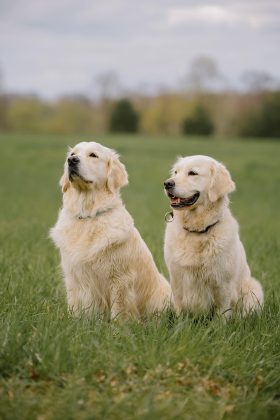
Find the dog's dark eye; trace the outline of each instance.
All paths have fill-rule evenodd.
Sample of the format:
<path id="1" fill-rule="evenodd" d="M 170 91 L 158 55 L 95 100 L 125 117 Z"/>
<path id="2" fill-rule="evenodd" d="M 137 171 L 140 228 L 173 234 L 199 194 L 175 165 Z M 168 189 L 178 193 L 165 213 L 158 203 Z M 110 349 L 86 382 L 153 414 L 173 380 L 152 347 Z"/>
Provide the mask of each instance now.
<path id="1" fill-rule="evenodd" d="M 188 172 L 189 177 L 190 176 L 194 176 L 199 174 L 195 172 L 191 170 L 191 171 Z"/>
<path id="2" fill-rule="evenodd" d="M 174 174 L 177 174 L 177 171 L 174 171 Z"/>
<path id="3" fill-rule="evenodd" d="M 73 151 L 70 156 L 73 156 L 75 153 Z"/>
<path id="4" fill-rule="evenodd" d="M 94 158 L 98 158 L 98 156 L 94 153 L 90 153 L 89 156 Z"/>

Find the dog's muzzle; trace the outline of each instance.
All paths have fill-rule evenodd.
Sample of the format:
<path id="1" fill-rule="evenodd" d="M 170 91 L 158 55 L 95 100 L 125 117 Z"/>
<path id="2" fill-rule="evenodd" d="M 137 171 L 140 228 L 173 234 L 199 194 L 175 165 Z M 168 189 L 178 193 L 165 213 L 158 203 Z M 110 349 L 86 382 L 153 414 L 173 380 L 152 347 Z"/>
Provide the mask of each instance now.
<path id="1" fill-rule="evenodd" d="M 169 179 L 164 182 L 164 187 L 166 191 L 172 190 L 175 186 L 175 181 L 171 179 Z"/>
<path id="2" fill-rule="evenodd" d="M 197 191 L 191 196 L 187 198 L 179 197 L 173 194 L 175 186 L 175 182 L 173 179 L 169 179 L 164 182 L 164 187 L 167 194 L 170 199 L 170 204 L 172 208 L 177 209 L 191 206 L 196 203 L 200 195 L 201 194 Z"/>
<path id="3" fill-rule="evenodd" d="M 79 176 L 78 165 L 80 161 L 80 159 L 76 156 L 70 156 L 67 161 L 68 161 L 68 171 L 70 180 L 72 180 L 74 176 Z"/>
<path id="4" fill-rule="evenodd" d="M 76 156 L 70 156 L 67 161 L 68 161 L 68 166 L 71 167 L 76 167 L 80 161 L 80 159 Z"/>

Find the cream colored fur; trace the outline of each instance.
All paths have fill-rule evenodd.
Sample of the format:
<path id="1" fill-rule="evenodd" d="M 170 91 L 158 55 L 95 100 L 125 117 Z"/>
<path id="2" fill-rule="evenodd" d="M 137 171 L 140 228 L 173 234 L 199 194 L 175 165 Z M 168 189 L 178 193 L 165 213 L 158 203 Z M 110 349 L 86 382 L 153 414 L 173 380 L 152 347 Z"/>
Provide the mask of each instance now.
<path id="1" fill-rule="evenodd" d="M 174 210 L 174 220 L 166 225 L 166 229 L 164 250 L 166 263 L 170 274 L 171 284 L 177 312 L 186 311 L 195 314 L 207 314 L 214 309 L 220 314 L 224 314 L 227 318 L 235 311 L 244 315 L 250 312 L 259 310 L 263 303 L 263 292 L 260 283 L 252 277 L 246 259 L 244 248 L 239 238 L 239 229 L 236 221 L 230 212 L 228 194 L 234 190 L 235 186 L 228 171 L 222 164 L 207 156 L 193 156 L 178 159 L 172 170 L 171 178 L 176 183 L 172 194 L 177 197 L 186 198 L 191 197 L 196 191 L 200 192 L 200 197 L 194 205 L 180 209 Z M 192 233 L 187 230 L 201 231 L 218 220 L 216 225 L 210 228 L 207 233 Z M 193 171 L 199 175 L 188 175 L 190 171 Z"/>
<path id="2" fill-rule="evenodd" d="M 68 152 L 67 158 L 73 153 L 80 159 L 79 168 L 79 175 L 70 180 L 68 174 L 68 164 L 66 158 L 64 174 L 61 180 L 61 184 L 63 192 L 63 205 L 56 224 L 51 230 L 50 235 L 60 252 L 69 309 L 75 313 L 93 314 L 93 312 L 107 314 L 111 318 L 120 317 L 125 319 L 132 316 L 136 317 L 157 311 L 161 311 L 169 306 L 171 298 L 171 286 L 158 271 L 149 250 L 134 225 L 133 219 L 124 207 L 119 192 L 120 188 L 128 183 L 127 173 L 123 164 L 119 161 L 118 156 L 115 152 L 94 142 L 81 142 Z M 90 157 L 92 152 L 98 157 Z"/>

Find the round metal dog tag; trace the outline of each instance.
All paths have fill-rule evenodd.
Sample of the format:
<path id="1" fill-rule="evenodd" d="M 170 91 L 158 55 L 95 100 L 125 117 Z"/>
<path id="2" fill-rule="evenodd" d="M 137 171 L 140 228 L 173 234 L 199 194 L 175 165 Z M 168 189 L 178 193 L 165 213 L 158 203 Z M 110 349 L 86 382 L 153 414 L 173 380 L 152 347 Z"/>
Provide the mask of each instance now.
<path id="1" fill-rule="evenodd" d="M 166 223 L 169 223 L 173 221 L 174 217 L 172 210 L 171 212 L 167 212 L 165 215 L 165 219 Z"/>

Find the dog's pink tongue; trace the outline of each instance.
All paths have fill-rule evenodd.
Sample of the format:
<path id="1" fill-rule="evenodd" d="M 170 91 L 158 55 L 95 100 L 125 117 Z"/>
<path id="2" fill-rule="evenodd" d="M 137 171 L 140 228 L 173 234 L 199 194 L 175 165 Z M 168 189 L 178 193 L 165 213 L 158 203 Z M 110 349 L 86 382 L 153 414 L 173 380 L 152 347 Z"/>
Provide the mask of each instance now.
<path id="1" fill-rule="evenodd" d="M 171 199 L 171 203 L 174 204 L 179 204 L 181 200 L 179 199 L 181 198 L 173 197 Z"/>

